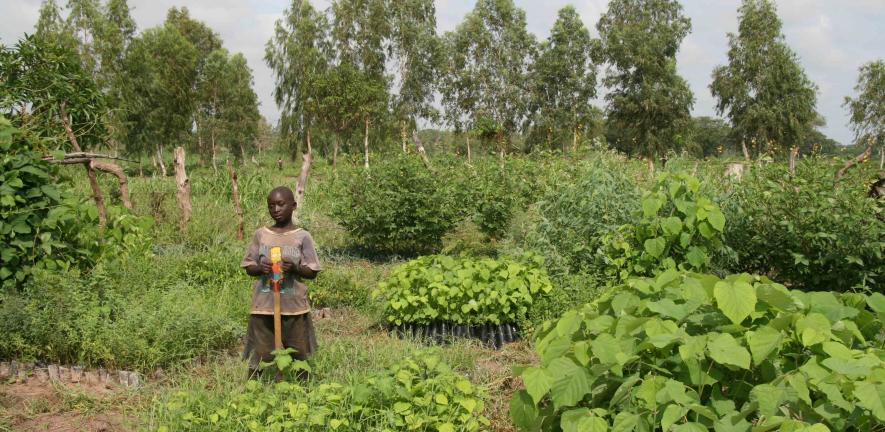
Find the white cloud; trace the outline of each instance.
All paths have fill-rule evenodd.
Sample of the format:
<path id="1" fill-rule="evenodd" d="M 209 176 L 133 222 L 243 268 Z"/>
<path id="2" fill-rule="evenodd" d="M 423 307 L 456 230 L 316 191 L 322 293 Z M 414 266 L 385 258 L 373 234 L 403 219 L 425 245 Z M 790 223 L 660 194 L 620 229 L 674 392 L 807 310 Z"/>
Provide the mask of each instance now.
<path id="1" fill-rule="evenodd" d="M 826 133 L 843 142 L 850 142 L 851 135 L 846 125 L 847 117 L 841 106 L 843 97 L 852 93 L 858 67 L 865 62 L 885 57 L 881 29 L 885 19 L 885 0 L 855 0 L 835 2 L 830 0 L 778 0 L 778 10 L 783 21 L 786 39 L 798 55 L 808 75 L 819 87 L 819 110 L 827 119 Z M 193 17 L 206 23 L 220 34 L 229 50 L 244 53 L 255 75 L 255 89 L 261 101 L 261 112 L 271 120 L 275 121 L 280 114 L 272 99 L 273 78 L 263 59 L 264 45 L 272 33 L 274 21 L 280 17 L 291 0 L 130 0 L 133 15 L 140 30 L 161 24 L 170 6 L 187 6 Z M 694 111 L 695 115 L 713 115 L 714 102 L 708 89 L 712 68 L 726 61 L 727 40 L 726 33 L 737 29 L 737 10 L 740 0 L 683 0 L 684 12 L 692 19 L 693 31 L 685 40 L 678 56 L 679 70 L 689 83 L 697 100 Z M 607 0 L 516 0 L 517 5 L 525 9 L 528 29 L 541 39 L 547 36 L 559 8 L 573 3 L 592 34 L 596 35 L 595 24 L 606 8 Z M 0 33 L 0 43 L 11 45 L 25 32 L 32 32 L 38 16 L 41 0 L 5 0 L 0 3 L 0 16 L 5 17 Z M 454 29 L 474 6 L 474 0 L 436 0 L 439 33 Z M 313 1 L 320 11 L 328 7 L 329 0 Z"/>

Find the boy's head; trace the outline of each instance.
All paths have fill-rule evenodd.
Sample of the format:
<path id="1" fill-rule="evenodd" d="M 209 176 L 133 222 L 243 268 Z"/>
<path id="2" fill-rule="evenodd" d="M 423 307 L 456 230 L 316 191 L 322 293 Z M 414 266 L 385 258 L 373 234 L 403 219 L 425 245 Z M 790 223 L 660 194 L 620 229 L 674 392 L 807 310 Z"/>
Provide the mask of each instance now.
<path id="1" fill-rule="evenodd" d="M 290 188 L 284 186 L 280 186 L 273 189 L 269 194 L 267 198 L 268 210 L 270 215 L 277 225 L 285 225 L 291 222 L 292 214 L 296 206 L 294 194 Z"/>

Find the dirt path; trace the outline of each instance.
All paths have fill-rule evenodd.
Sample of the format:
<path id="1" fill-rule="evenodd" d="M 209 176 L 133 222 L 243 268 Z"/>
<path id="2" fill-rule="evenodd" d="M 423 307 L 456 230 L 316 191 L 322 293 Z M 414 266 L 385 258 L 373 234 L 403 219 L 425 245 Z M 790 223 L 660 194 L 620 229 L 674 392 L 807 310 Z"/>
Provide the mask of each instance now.
<path id="1" fill-rule="evenodd" d="M 0 431 L 102 432 L 119 432 L 136 430 L 137 426 L 133 418 L 128 417 L 119 410 L 122 403 L 133 396 L 131 390 L 121 389 L 107 389 L 101 385 L 92 385 L 51 382 L 30 376 L 26 381 L 0 384 Z"/>

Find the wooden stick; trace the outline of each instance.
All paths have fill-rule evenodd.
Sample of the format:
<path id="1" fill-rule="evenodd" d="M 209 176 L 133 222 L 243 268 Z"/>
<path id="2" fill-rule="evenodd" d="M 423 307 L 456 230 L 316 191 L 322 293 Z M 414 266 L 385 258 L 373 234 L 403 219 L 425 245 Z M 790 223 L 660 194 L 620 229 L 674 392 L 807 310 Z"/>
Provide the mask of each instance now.
<path id="1" fill-rule="evenodd" d="M 424 164 L 428 169 L 432 170 L 432 167 L 428 157 L 427 156 L 423 143 L 418 136 L 417 131 L 413 131 L 412 136 L 419 154 Z"/>
<path id="2" fill-rule="evenodd" d="M 281 321 L 281 304 L 280 281 L 274 281 L 273 286 L 274 316 L 273 315 L 274 333 L 274 340 L 275 350 L 279 350 L 283 348 L 282 340 Z"/>
<path id="3" fill-rule="evenodd" d="M 243 211 L 240 203 L 240 199 L 238 191 L 238 184 L 237 173 L 228 159 L 227 165 L 231 181 L 232 189 L 232 195 L 235 207 L 235 212 L 238 219 L 238 225 L 237 236 L 238 240 L 244 240 L 244 220 Z"/>
<path id="4" fill-rule="evenodd" d="M 92 191 L 94 200 L 98 211 L 99 223 L 99 232 L 103 233 L 107 223 L 107 215 L 102 192 L 99 185 L 94 171 L 87 160 L 84 164 Z M 62 101 L 60 105 L 60 114 L 64 129 L 72 146 L 76 152 L 82 152 L 76 137 L 71 128 L 66 109 L 66 102 Z"/>
<path id="5" fill-rule="evenodd" d="M 130 210 L 133 208 L 130 200 L 130 196 L 128 186 L 128 179 L 121 167 L 113 163 L 93 160 L 89 162 L 91 167 L 97 170 L 110 173 L 116 176 L 119 182 L 122 202 L 125 207 Z"/>
<path id="6" fill-rule="evenodd" d="M 183 147 L 179 146 L 174 149 L 174 167 L 177 190 L 177 194 L 178 202 L 181 213 L 180 227 L 182 232 L 186 232 L 189 220 L 190 220 L 192 211 L 189 182 L 185 169 L 185 151 Z"/>
<path id="7" fill-rule="evenodd" d="M 835 176 L 835 180 L 840 180 L 849 169 L 859 164 L 868 161 L 872 154 L 872 143 L 869 143 L 864 152 L 863 152 L 855 158 L 850 160 L 846 161 L 842 168 L 838 170 Z"/>
<path id="8" fill-rule="evenodd" d="M 799 148 L 797 147 L 793 147 L 790 149 L 789 164 L 789 172 L 791 176 L 795 174 L 796 162 L 797 157 L 799 152 Z"/>

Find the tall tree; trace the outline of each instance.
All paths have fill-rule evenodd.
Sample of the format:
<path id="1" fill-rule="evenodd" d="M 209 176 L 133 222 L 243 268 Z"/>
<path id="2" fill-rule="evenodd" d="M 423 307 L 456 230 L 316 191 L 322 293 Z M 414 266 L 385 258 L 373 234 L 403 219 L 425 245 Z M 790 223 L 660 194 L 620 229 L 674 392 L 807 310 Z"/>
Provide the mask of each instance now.
<path id="1" fill-rule="evenodd" d="M 390 11 L 392 16 L 391 49 L 397 67 L 399 87 L 393 101 L 393 113 L 399 125 L 402 144 L 404 148 L 411 131 L 416 128 L 418 119 L 436 120 L 438 114 L 432 103 L 443 52 L 440 40 L 436 33 L 436 10 L 433 0 L 403 0 L 391 2 Z"/>
<path id="2" fill-rule="evenodd" d="M 650 163 L 656 159 L 663 159 L 667 151 L 684 141 L 689 125 L 694 98 L 686 82 L 676 71 L 676 55 L 682 41 L 691 31 L 691 20 L 683 14 L 682 6 L 675 0 L 613 0 L 597 25 L 601 40 L 603 54 L 609 68 L 603 82 L 610 90 L 606 96 L 608 127 L 620 149 L 648 158 Z"/>
<path id="3" fill-rule="evenodd" d="M 237 53 L 229 58 L 227 65 L 227 77 L 228 87 L 222 113 L 222 118 L 225 123 L 226 134 L 223 142 L 230 152 L 241 161 L 245 156 L 245 150 L 251 150 L 255 148 L 255 142 L 259 121 L 261 117 L 258 110 L 258 98 L 253 89 L 254 80 L 252 71 L 242 53 Z"/>
<path id="4" fill-rule="evenodd" d="M 544 129 L 548 146 L 553 146 L 554 140 L 566 135 L 570 135 L 568 141 L 563 140 L 561 148 L 566 149 L 569 142 L 573 150 L 576 150 L 580 134 L 590 129 L 592 119 L 592 106 L 591 101 L 596 95 L 596 67 L 592 57 L 594 45 L 588 30 L 573 6 L 567 6 L 558 11 L 558 17 L 547 40 L 541 43 L 539 55 L 532 68 L 533 101 L 532 108 L 537 111 L 537 122 L 536 127 Z"/>
<path id="5" fill-rule="evenodd" d="M 154 151 L 160 152 L 163 147 L 171 146 L 186 138 L 191 130 L 195 105 L 194 91 L 196 76 L 197 50 L 174 26 L 167 24 L 146 30 L 130 44 L 125 66 L 128 83 L 125 93 L 128 107 L 125 114 L 125 121 L 127 129 L 127 152 L 137 154 L 149 154 Z"/>
<path id="6" fill-rule="evenodd" d="M 798 61 L 796 54 L 788 47 L 781 31 L 782 25 L 773 2 L 769 0 L 744 0 L 739 10 L 739 29 L 737 34 L 729 33 L 728 64 L 716 67 L 713 72 L 713 81 L 709 88 L 717 101 L 717 112 L 726 115 L 732 125 L 735 141 L 741 144 L 746 158 L 765 153 L 785 153 L 792 147 L 800 146 L 805 135 L 820 117 L 816 111 L 816 87 L 806 76 Z"/>
<path id="7" fill-rule="evenodd" d="M 844 106 L 849 109 L 851 126 L 857 143 L 869 146 L 877 145 L 885 148 L 885 60 L 880 59 L 862 65 L 859 69 L 858 81 L 854 89 L 857 94 L 855 98 L 846 96 Z"/>
<path id="8" fill-rule="evenodd" d="M 35 34 L 44 39 L 48 37 L 58 38 L 67 32 L 67 28 L 64 20 L 61 15 L 61 11 L 55 0 L 45 0 L 41 5 Z"/>
<path id="9" fill-rule="evenodd" d="M 284 18 L 276 21 L 274 35 L 267 43 L 265 49 L 265 60 L 275 76 L 274 98 L 277 105 L 282 110 L 279 125 L 279 131 L 283 140 L 288 144 L 294 161 L 302 143 L 308 144 L 312 126 L 316 123 L 318 94 L 317 80 L 330 68 L 331 45 L 327 31 L 328 21 L 324 15 L 316 11 L 308 0 L 293 0 L 291 5 L 284 13 Z"/>
<path id="10" fill-rule="evenodd" d="M 502 153 L 511 135 L 521 126 L 528 113 L 529 95 L 528 71 L 536 53 L 536 41 L 526 28 L 525 12 L 515 6 L 511 0 L 478 0 L 474 8 L 455 31 L 446 35 L 446 51 L 448 56 L 442 93 L 444 106 L 453 111 L 447 114 L 447 118 L 458 125 L 466 123 L 467 129 L 482 129 L 483 135 L 495 138 Z"/>

